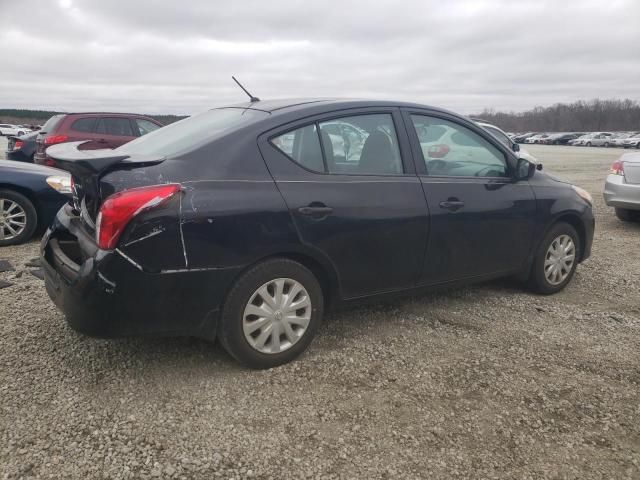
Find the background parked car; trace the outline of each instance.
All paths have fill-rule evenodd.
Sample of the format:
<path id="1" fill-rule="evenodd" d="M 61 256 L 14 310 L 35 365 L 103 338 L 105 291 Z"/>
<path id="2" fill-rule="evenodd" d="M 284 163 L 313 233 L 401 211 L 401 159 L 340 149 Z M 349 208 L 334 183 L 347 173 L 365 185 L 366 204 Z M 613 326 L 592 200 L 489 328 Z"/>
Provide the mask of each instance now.
<path id="1" fill-rule="evenodd" d="M 530 132 L 526 133 L 520 134 L 514 136 L 513 139 L 516 143 L 524 143 L 526 139 L 532 136 L 538 134 L 535 132 Z"/>
<path id="2" fill-rule="evenodd" d="M 5 154 L 7 159 L 17 161 L 33 163 L 36 147 L 36 138 L 39 132 L 32 132 L 21 136 L 9 136 L 8 141 L 7 150 Z"/>
<path id="3" fill-rule="evenodd" d="M 4 136 L 15 135 L 19 136 L 31 132 L 31 129 L 23 126 L 10 124 L 0 124 L 0 135 Z"/>
<path id="4" fill-rule="evenodd" d="M 71 179 L 68 173 L 57 169 L 20 162 L 8 161 L 0 161 L 0 246 L 22 243 L 30 239 L 36 230 L 42 230 L 51 223 L 55 215 L 62 206 L 70 200 L 71 190 Z"/>
<path id="5" fill-rule="evenodd" d="M 544 139 L 545 139 L 550 135 L 545 133 L 544 133 L 542 134 L 538 134 L 531 136 L 530 137 L 526 139 L 524 143 L 531 144 L 535 144 L 542 143 Z"/>
<path id="6" fill-rule="evenodd" d="M 611 138 L 613 134 L 606 132 L 599 132 L 594 135 L 590 138 L 583 144 L 586 146 L 594 146 L 609 147 Z"/>
<path id="7" fill-rule="evenodd" d="M 46 148 L 55 144 L 76 141 L 89 141 L 82 145 L 82 149 L 90 150 L 95 149 L 116 148 L 136 138 L 162 127 L 163 125 L 153 119 L 143 115 L 116 113 L 71 113 L 56 115 L 50 118 L 38 133 L 36 140 L 36 152 L 34 158 L 35 163 L 55 166 L 55 162 L 46 155 Z"/>
<path id="8" fill-rule="evenodd" d="M 567 145 L 570 141 L 580 137 L 583 133 L 557 133 L 551 135 L 545 139 L 545 144 L 554 145 Z"/>
<path id="9" fill-rule="evenodd" d="M 640 148 L 640 134 L 636 134 L 629 137 L 623 140 L 622 145 L 622 147 L 627 148 Z"/>
<path id="10" fill-rule="evenodd" d="M 515 153 L 519 158 L 523 158 L 536 164 L 538 160 L 525 149 L 515 142 L 512 139 L 509 135 L 497 126 L 484 121 L 480 119 L 476 119 L 475 122 L 490 133 L 504 145 Z"/>
<path id="11" fill-rule="evenodd" d="M 588 133 L 568 142 L 569 145 L 576 146 L 585 146 L 587 142 L 588 142 L 597 134 L 595 133 Z"/>
<path id="12" fill-rule="evenodd" d="M 620 133 L 613 136 L 612 137 L 610 141 L 610 146 L 615 147 L 622 147 L 625 139 L 632 138 L 639 135 L 638 132 L 623 132 L 625 133 Z"/>
<path id="13" fill-rule="evenodd" d="M 620 220 L 629 221 L 640 218 L 640 153 L 625 153 L 617 160 L 611 166 L 610 172 L 605 181 L 605 185 L 603 195 L 607 205 L 615 208 L 616 215 Z"/>

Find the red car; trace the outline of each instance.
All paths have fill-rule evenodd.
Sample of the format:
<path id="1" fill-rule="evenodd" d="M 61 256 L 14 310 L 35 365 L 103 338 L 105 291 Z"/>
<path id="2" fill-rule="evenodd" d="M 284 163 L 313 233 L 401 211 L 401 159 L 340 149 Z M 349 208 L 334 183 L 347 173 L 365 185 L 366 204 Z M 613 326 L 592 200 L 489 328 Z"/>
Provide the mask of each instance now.
<path id="1" fill-rule="evenodd" d="M 40 130 L 36 139 L 36 151 L 34 157 L 34 163 L 55 166 L 55 161 L 46 155 L 46 150 L 49 146 L 60 143 L 78 141 L 88 141 L 80 147 L 87 150 L 111 148 L 116 148 L 136 138 L 164 126 L 153 119 L 143 115 L 116 113 L 70 113 L 57 115 L 50 118 Z"/>

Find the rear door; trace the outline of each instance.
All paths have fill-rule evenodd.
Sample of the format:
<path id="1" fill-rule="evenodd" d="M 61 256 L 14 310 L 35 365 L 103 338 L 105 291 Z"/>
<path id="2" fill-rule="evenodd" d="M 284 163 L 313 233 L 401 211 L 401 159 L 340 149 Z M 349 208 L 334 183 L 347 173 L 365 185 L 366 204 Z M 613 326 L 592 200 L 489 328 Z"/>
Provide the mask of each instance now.
<path id="1" fill-rule="evenodd" d="M 410 148 L 399 110 L 395 109 L 359 109 L 303 120 L 272 131 L 260 137 L 259 144 L 262 153 L 292 216 L 302 242 L 316 254 L 333 265 L 338 275 L 343 298 L 352 298 L 414 286 L 421 272 L 428 230 L 428 212 L 422 188 L 410 158 Z"/>
<path id="2" fill-rule="evenodd" d="M 533 191 L 528 182 L 513 182 L 512 177 L 513 166 L 509 162 L 509 157 L 496 139 L 474 124 L 462 125 L 459 119 L 444 114 L 406 110 L 404 114 L 417 161 L 416 165 L 430 211 L 431 225 L 421 284 L 433 284 L 516 271 L 524 265 L 531 248 L 536 207 Z"/>
<path id="3" fill-rule="evenodd" d="M 104 146 L 100 148 L 116 148 L 132 140 L 137 137 L 132 124 L 128 117 L 105 116 L 99 118 L 96 128 L 96 133 L 98 137 L 98 142 Z"/>

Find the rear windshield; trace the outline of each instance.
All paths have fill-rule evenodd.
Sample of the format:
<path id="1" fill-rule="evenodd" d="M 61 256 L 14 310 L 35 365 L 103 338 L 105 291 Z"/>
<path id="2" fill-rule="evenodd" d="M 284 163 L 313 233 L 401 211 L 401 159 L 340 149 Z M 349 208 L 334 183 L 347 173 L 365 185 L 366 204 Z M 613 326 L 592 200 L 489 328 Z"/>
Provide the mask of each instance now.
<path id="1" fill-rule="evenodd" d="M 208 111 L 163 127 L 128 143 L 117 149 L 118 152 L 134 155 L 170 157 L 192 149 L 221 137 L 229 132 L 264 118 L 270 114 L 266 112 L 251 109 L 231 108 L 222 108 Z"/>
<path id="2" fill-rule="evenodd" d="M 64 116 L 65 115 L 56 115 L 47 120 L 47 121 L 43 126 L 40 131 L 40 133 L 48 133 L 53 131 Z"/>

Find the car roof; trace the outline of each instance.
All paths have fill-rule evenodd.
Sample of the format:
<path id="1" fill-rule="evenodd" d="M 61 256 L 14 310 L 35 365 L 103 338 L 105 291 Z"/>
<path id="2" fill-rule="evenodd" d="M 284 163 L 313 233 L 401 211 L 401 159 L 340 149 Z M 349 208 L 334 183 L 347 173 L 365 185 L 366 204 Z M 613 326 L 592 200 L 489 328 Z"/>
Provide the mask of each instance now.
<path id="1" fill-rule="evenodd" d="M 326 111 L 350 108 L 367 107 L 401 107 L 427 109 L 437 111 L 454 115 L 459 117 L 460 115 L 445 109 L 422 104 L 400 101 L 348 98 L 295 98 L 291 99 L 284 99 L 262 100 L 258 102 L 248 102 L 217 107 L 218 108 L 239 108 L 256 110 L 266 112 L 271 114 L 288 113 L 298 110 L 302 110 L 309 107 L 317 107 L 322 110 L 322 107 L 326 107 Z"/>
<path id="2" fill-rule="evenodd" d="M 141 117 L 150 118 L 148 115 L 135 113 L 113 112 L 71 112 L 67 113 L 62 113 L 57 115 L 90 116 L 109 115 L 116 116 L 137 117 Z"/>

